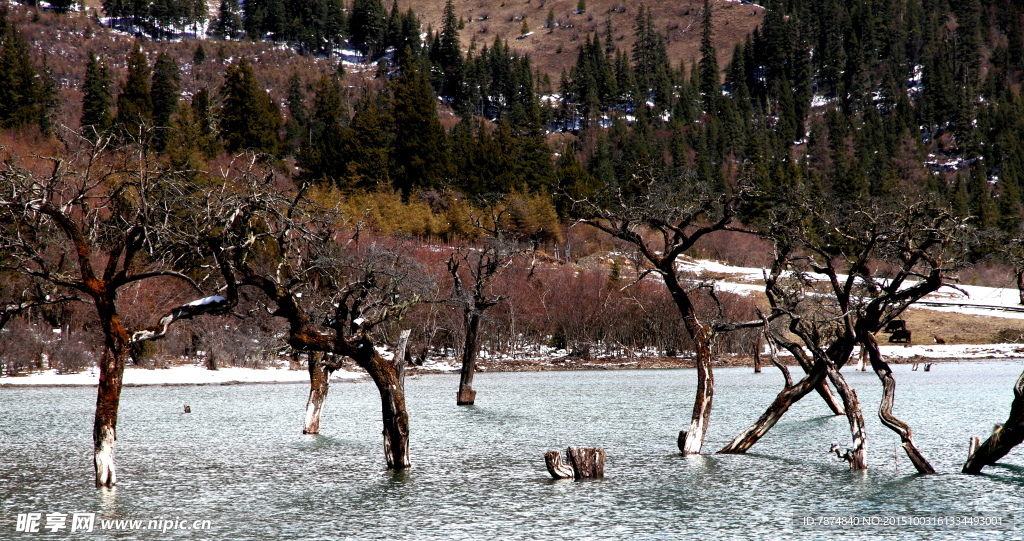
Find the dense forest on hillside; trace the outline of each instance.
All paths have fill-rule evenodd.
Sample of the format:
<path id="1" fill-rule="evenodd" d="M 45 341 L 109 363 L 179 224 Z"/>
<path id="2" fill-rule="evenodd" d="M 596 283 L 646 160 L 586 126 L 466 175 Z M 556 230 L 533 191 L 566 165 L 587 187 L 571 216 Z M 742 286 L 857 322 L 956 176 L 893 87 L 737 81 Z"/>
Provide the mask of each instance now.
<path id="1" fill-rule="evenodd" d="M 633 45 L 624 50 L 609 25 L 578 41 L 574 66 L 561 73 L 546 73 L 504 39 L 466 46 L 465 23 L 449 1 L 440 28 L 426 29 L 410 7 L 373 0 L 304 2 L 224 0 L 207 12 L 201 3 L 169 0 L 157 3 L 104 1 L 102 27 L 94 5 L 83 14 L 73 3 L 51 3 L 51 11 L 11 5 L 0 20 L 0 115 L 9 157 L 48 154 L 72 133 L 111 145 L 141 144 L 161 166 L 199 179 L 248 151 L 299 183 L 309 183 L 376 233 L 442 243 L 478 242 L 482 233 L 470 223 L 487 208 L 502 213 L 502 230 L 556 262 L 617 248 L 610 240 L 586 241 L 564 225 L 617 198 L 644 192 L 643 178 L 671 179 L 692 175 L 723 194 L 748 185 L 759 195 L 744 202 L 737 218 L 750 225 L 768 220 L 776 203 L 799 191 L 817 198 L 870 202 L 909 196 L 938 198 L 979 228 L 988 240 L 971 257 L 981 265 L 1001 261 L 1008 273 L 1024 267 L 1017 249 L 1024 198 L 1024 112 L 1019 93 L 1023 62 L 1020 2 L 843 1 L 767 3 L 762 24 L 733 47 L 731 58 L 719 58 L 715 19 L 722 3 L 705 3 L 699 13 L 700 59 L 692 63 L 668 56 L 666 34 L 643 3 L 615 5 L 596 18 L 630 15 Z M 704 254 L 763 264 L 762 251 L 719 243 Z M 560 333 L 548 317 L 531 325 L 540 342 Z M 655 339 L 662 352 L 684 347 Z"/>
<path id="2" fill-rule="evenodd" d="M 587 214 L 581 201 L 598 202 L 639 190 L 638 171 L 670 176 L 689 171 L 724 192 L 741 183 L 755 185 L 761 196 L 743 205 L 740 218 L 752 224 L 769 216 L 773 199 L 800 187 L 827 198 L 864 199 L 931 194 L 949 203 L 958 216 L 968 216 L 1001 247 L 1018 236 L 1024 192 L 1021 102 L 1021 6 L 1019 2 L 837 2 L 823 10 L 808 2 L 768 3 L 762 26 L 733 46 L 732 60 L 718 63 L 711 6 L 700 10 L 700 60 L 688 66 L 667 55 L 666 39 L 643 4 L 631 5 L 634 37 L 630 50 L 619 49 L 609 27 L 583 39 L 571 70 L 547 75 L 502 39 L 463 51 L 462 22 L 449 1 L 440 28 L 426 34 L 414 11 L 372 0 L 290 3 L 278 0 L 244 3 L 225 0 L 209 13 L 195 2 L 104 2 L 112 25 L 158 39 L 99 41 L 102 29 L 67 5 L 52 4 L 55 13 L 14 7 L 2 17 L 2 123 L 16 139 L 20 154 L 31 148 L 49 149 L 61 130 L 72 129 L 92 140 L 141 141 L 168 168 L 207 171 L 242 151 L 252 151 L 298 178 L 328 189 L 378 233 L 452 242 L 479 237 L 468 219 L 475 209 L 503 205 L 512 210 L 504 226 L 517 237 L 556 254 L 567 233 L 560 224 Z M 96 45 L 71 66 L 44 58 L 49 30 Z M 257 40 L 286 43 L 307 56 L 269 59 Z M 341 60 L 346 43 L 360 51 L 362 64 Z M 166 39 L 202 27 L 208 39 Z M 976 261 L 991 261 L 992 249 L 977 249 Z M 1003 259 L 1013 266 L 1019 256 L 1010 248 Z"/>

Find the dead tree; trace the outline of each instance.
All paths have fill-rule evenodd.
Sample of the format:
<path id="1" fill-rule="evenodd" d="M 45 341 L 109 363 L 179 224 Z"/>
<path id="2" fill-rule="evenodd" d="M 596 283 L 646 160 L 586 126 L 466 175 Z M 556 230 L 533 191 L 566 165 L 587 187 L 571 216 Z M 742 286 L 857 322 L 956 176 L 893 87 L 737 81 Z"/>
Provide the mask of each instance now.
<path id="1" fill-rule="evenodd" d="M 118 294 L 127 286 L 162 277 L 179 280 L 199 290 L 194 280 L 174 269 L 174 262 L 163 260 L 163 234 L 181 211 L 174 203 L 176 197 L 189 189 L 176 172 L 161 168 L 150 160 L 145 145 L 128 145 L 111 149 L 103 138 L 92 144 L 73 137 L 64 152 L 56 157 L 24 161 L 9 155 L 0 174 L 0 207 L 10 218 L 2 221 L 0 232 L 7 256 L 4 264 L 17 269 L 33 279 L 56 287 L 66 294 L 92 302 L 104 338 L 93 430 L 95 481 L 97 487 L 111 487 L 117 482 L 114 455 L 118 410 L 124 369 L 133 343 L 161 338 L 174 322 L 202 314 L 220 312 L 229 304 L 223 296 L 181 305 L 161 317 L 155 325 L 132 331 L 124 324 L 118 309 Z"/>
<path id="2" fill-rule="evenodd" d="M 872 368 L 877 374 L 883 385 L 883 396 L 879 406 L 879 417 L 883 425 L 900 435 L 902 445 L 907 455 L 919 473 L 926 474 L 935 473 L 934 469 L 916 446 L 913 440 L 911 428 L 892 414 L 892 409 L 895 398 L 896 381 L 888 364 L 884 360 L 880 352 L 878 344 L 873 335 L 865 334 L 862 341 Z"/>
<path id="3" fill-rule="evenodd" d="M 990 436 L 969 454 L 968 459 L 961 472 L 969 474 L 979 474 L 984 467 L 993 464 L 1007 454 L 1015 447 L 1024 441 L 1024 371 L 1015 382 L 1013 391 L 1014 395 L 1008 419 L 1001 425 L 997 425 Z"/>
<path id="4" fill-rule="evenodd" d="M 605 449 L 595 448 L 575 448 L 569 447 L 566 451 L 568 462 L 563 461 L 561 453 L 557 451 L 550 451 L 545 454 L 545 462 L 549 473 L 555 479 L 599 479 L 604 477 L 604 466 L 606 454 Z"/>
<path id="5" fill-rule="evenodd" d="M 692 286 L 677 267 L 677 260 L 690 250 L 699 239 L 719 231 L 743 231 L 732 225 L 740 199 L 739 195 L 717 194 L 710 191 L 708 186 L 693 179 L 657 179 L 654 174 L 646 173 L 644 178 L 638 178 L 638 195 L 630 197 L 619 191 L 612 205 L 601 207 L 593 206 L 588 212 L 593 216 L 583 222 L 635 247 L 647 268 L 638 275 L 637 282 L 650 274 L 661 276 L 681 316 L 685 327 L 695 346 L 697 378 L 697 387 L 689 430 L 680 432 L 679 445 L 683 455 L 699 454 L 710 422 L 714 390 L 713 364 L 716 338 L 720 333 L 748 326 L 761 326 L 761 321 L 743 323 L 713 322 L 702 316 L 694 303 Z"/>
<path id="6" fill-rule="evenodd" d="M 478 249 L 466 248 L 458 250 L 448 258 L 447 268 L 453 280 L 455 302 L 463 312 L 465 335 L 463 346 L 459 388 L 456 398 L 457 405 L 472 405 L 475 401 L 476 391 L 471 387 L 476 369 L 476 358 L 479 348 L 479 332 L 481 320 L 486 310 L 498 304 L 507 297 L 500 295 L 494 295 L 487 293 L 490 282 L 501 269 L 512 261 L 517 252 L 516 248 L 496 233 L 487 238 L 483 247 Z"/>
<path id="7" fill-rule="evenodd" d="M 792 214 L 776 216 L 769 234 L 776 242 L 777 257 L 772 279 L 766 280 L 766 293 L 774 311 L 785 315 L 789 331 L 800 339 L 800 344 L 783 342 L 798 359 L 804 347 L 812 353 L 813 362 L 803 379 L 781 391 L 759 420 L 735 437 L 720 453 L 744 453 L 756 443 L 798 401 L 828 377 L 836 387 L 850 421 L 853 444 L 845 453 L 835 449 L 856 470 L 867 466 L 863 460 L 865 440 L 858 399 L 838 372 L 849 360 L 856 345 L 862 344 L 921 297 L 950 284 L 949 276 L 965 259 L 965 249 L 970 230 L 944 207 L 927 202 L 906 202 L 863 206 L 859 203 L 837 208 L 804 202 L 787 210 Z"/>
<path id="8" fill-rule="evenodd" d="M 358 225 L 345 222 L 341 216 L 307 198 L 308 185 L 296 186 L 252 157 L 222 178 L 223 185 L 212 204 L 218 209 L 216 222 L 201 229 L 213 233 L 203 240 L 211 255 L 223 265 L 223 278 L 228 288 L 251 288 L 261 293 L 274 316 L 282 318 L 288 325 L 286 341 L 294 350 L 310 353 L 311 388 L 304 425 L 304 433 L 318 433 L 323 400 L 327 397 L 329 374 L 338 367 L 336 357 L 347 357 L 367 371 L 381 395 L 386 467 L 401 470 L 409 467 L 409 427 L 401 375 L 394 364 L 380 355 L 376 346 L 386 339 L 386 325 L 400 318 L 408 308 L 430 293 L 426 275 L 399 247 L 389 246 L 383 241 L 359 240 Z M 329 353 L 332 357 L 314 354 Z"/>

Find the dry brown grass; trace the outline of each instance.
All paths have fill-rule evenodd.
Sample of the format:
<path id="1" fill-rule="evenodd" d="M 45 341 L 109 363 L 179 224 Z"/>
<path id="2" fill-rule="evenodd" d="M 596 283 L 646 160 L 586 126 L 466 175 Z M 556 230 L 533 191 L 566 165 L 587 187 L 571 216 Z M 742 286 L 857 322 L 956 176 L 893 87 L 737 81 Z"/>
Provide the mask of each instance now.
<path id="1" fill-rule="evenodd" d="M 606 21 L 611 20 L 613 38 L 618 48 L 629 52 L 634 41 L 633 28 L 640 3 L 620 0 L 588 0 L 585 14 L 573 14 L 578 0 L 454 0 L 455 13 L 465 19 L 465 28 L 460 34 L 464 48 L 468 49 L 475 39 L 478 48 L 493 43 L 495 36 L 501 36 L 516 52 L 529 54 L 536 67 L 550 75 L 555 84 L 562 69 L 568 70 L 575 62 L 577 50 L 588 34 L 599 33 L 603 39 Z M 701 0 L 683 0 L 676 2 L 649 0 L 645 3 L 651 10 L 655 26 L 668 37 L 668 53 L 674 67 L 684 62 L 688 71 L 691 63 L 699 60 Z M 713 0 L 712 7 L 716 48 L 720 65 L 724 67 L 731 57 L 734 44 L 752 31 L 763 19 L 763 9 L 752 5 L 723 0 Z M 437 0 L 401 0 L 399 7 L 411 6 L 424 23 L 435 29 L 440 29 L 445 2 Z M 549 9 L 553 10 L 555 19 L 563 25 L 550 30 L 543 28 Z M 519 40 L 523 15 L 527 19 L 532 35 Z M 613 12 L 612 7 L 624 7 L 624 12 Z M 488 20 L 478 20 L 486 15 Z"/>
<path id="2" fill-rule="evenodd" d="M 992 316 L 970 315 L 924 309 L 910 309 L 903 315 L 908 327 L 913 332 L 913 344 L 933 344 L 935 335 L 941 338 L 948 344 L 979 344 L 1000 343 L 1006 341 L 998 336 L 1000 332 L 1008 329 L 1017 333 L 1024 333 L 1024 320 Z M 879 335 L 880 343 L 886 343 L 883 335 Z"/>

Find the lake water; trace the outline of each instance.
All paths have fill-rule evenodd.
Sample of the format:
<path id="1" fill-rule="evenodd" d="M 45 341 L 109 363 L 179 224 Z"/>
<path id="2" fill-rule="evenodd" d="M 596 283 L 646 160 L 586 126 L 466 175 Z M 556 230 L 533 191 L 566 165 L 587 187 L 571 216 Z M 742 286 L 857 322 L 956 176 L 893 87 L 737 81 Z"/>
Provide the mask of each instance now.
<path id="1" fill-rule="evenodd" d="M 898 439 L 876 420 L 880 386 L 873 372 L 846 372 L 862 400 L 867 420 L 869 471 L 854 472 L 827 451 L 832 441 L 848 447 L 850 439 L 845 417 L 831 417 L 816 394 L 804 398 L 749 455 L 681 457 L 676 449 L 677 432 L 688 425 L 696 376 L 692 370 L 567 372 L 478 374 L 476 407 L 455 407 L 457 376 L 425 376 L 407 381 L 412 436 L 410 472 L 394 473 L 384 470 L 378 396 L 371 382 L 333 384 L 318 437 L 301 435 L 306 385 L 267 385 L 127 388 L 123 391 L 116 456 L 120 484 L 112 491 L 92 488 L 91 431 L 94 388 L 0 389 L 0 539 L 791 539 L 1021 539 L 1024 532 L 1024 449 L 1018 449 L 982 476 L 959 475 L 971 434 L 984 436 L 1007 415 L 1020 362 L 940 363 L 930 373 L 899 365 L 896 414 L 912 425 L 919 447 L 941 474 L 917 476 L 903 452 L 894 453 Z M 782 377 L 773 369 L 754 375 L 749 367 L 716 370 L 717 392 L 705 453 L 713 453 L 759 415 L 781 387 Z M 552 481 L 544 467 L 543 452 L 570 446 L 600 446 L 607 450 L 606 479 L 599 481 Z M 92 533 L 16 533 L 16 515 L 33 512 L 46 513 L 96 513 L 96 527 Z M 101 531 L 100 519 L 211 521 L 209 531 Z M 1001 529 L 920 525 L 872 526 L 862 522 L 934 520 L 946 516 L 999 518 Z M 858 524 L 833 527 L 802 523 L 822 517 L 857 517 Z M 193 413 L 180 413 L 187 402 Z"/>

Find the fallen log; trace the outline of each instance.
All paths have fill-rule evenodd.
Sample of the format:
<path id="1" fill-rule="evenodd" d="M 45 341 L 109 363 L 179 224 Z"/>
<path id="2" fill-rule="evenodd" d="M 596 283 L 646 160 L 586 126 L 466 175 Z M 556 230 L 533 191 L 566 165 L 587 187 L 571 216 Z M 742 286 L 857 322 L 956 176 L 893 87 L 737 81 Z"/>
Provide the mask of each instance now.
<path id="1" fill-rule="evenodd" d="M 604 477 L 605 450 L 597 448 L 569 448 L 565 451 L 569 461 L 564 462 L 560 451 L 550 451 L 545 454 L 545 461 L 547 469 L 554 479 L 592 479 Z"/>

